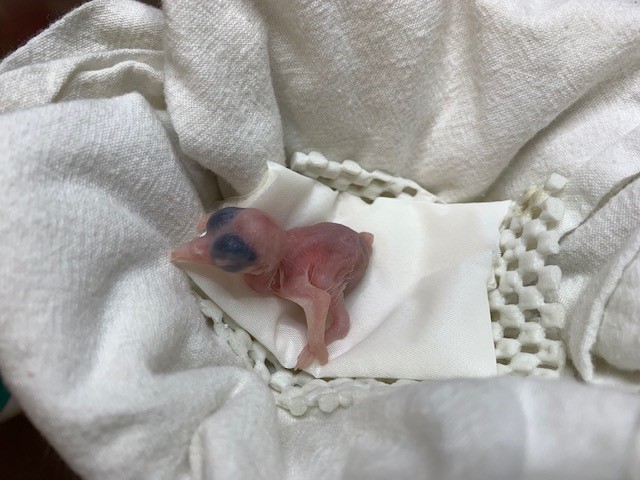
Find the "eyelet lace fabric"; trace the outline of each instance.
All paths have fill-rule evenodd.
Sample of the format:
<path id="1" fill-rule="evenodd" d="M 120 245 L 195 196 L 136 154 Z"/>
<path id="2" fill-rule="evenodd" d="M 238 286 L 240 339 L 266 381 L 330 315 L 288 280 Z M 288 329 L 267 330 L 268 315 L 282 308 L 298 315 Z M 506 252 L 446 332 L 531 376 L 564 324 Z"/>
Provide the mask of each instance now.
<path id="1" fill-rule="evenodd" d="M 551 377 L 560 376 L 566 364 L 566 356 L 561 337 L 564 326 L 564 308 L 557 301 L 557 290 L 562 277 L 558 265 L 547 265 L 547 257 L 559 253 L 559 226 L 564 214 L 564 204 L 559 197 L 567 179 L 553 173 L 543 187 L 532 187 L 515 200 L 501 227 L 500 254 L 494 261 L 494 278 L 488 290 L 498 374 L 532 375 Z M 318 379 L 305 372 L 296 372 L 282 367 L 273 355 L 230 318 L 212 300 L 200 298 L 200 309 L 205 316 L 212 320 L 215 333 L 236 353 L 246 367 L 260 376 L 272 388 L 276 404 L 298 417 L 315 408 L 326 413 L 348 407 L 363 397 L 383 392 L 392 387 L 415 382 L 415 380 L 391 380 L 352 378 Z M 309 154 L 295 153 L 289 166 L 296 172 L 319 181 L 337 190 L 348 192 L 371 202 L 379 196 L 394 197 L 409 196 L 425 201 L 439 202 L 437 198 L 414 182 L 378 171 L 368 172 L 352 161 L 336 162 L 328 160 L 316 151 Z"/>

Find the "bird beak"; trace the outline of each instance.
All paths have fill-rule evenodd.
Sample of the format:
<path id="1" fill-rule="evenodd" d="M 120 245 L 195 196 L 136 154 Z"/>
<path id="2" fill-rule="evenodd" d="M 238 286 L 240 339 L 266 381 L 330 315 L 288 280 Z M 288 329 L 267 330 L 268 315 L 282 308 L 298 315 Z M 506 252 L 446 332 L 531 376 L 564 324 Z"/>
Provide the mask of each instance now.
<path id="1" fill-rule="evenodd" d="M 199 237 L 174 249 L 171 254 L 171 261 L 180 263 L 181 262 L 215 265 L 212 260 L 209 253 L 212 241 L 210 237 L 205 236 Z"/>

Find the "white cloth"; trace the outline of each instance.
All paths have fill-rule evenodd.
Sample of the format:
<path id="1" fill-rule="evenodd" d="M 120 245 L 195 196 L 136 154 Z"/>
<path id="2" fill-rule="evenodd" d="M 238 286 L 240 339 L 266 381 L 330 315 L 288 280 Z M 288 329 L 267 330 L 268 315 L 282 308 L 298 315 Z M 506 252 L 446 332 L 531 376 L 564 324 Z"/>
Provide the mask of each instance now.
<path id="1" fill-rule="evenodd" d="M 576 367 L 585 379 L 604 384 L 614 384 L 636 391 L 640 391 L 640 350 L 637 345 L 640 334 L 640 312 L 637 307 L 638 297 L 640 290 L 640 229 L 637 229 L 634 236 L 592 281 L 586 291 L 585 296 L 588 300 L 580 304 L 576 309 L 576 314 L 582 321 L 573 322 L 570 334 L 570 346 Z M 592 352 L 596 352 L 601 358 L 623 371 L 616 371 L 593 360 Z"/>
<path id="2" fill-rule="evenodd" d="M 591 213 L 577 226 L 565 234 L 562 244 L 565 266 L 563 270 L 564 278 L 559 293 L 569 313 L 568 344 L 576 368 L 586 380 L 614 384 L 640 392 L 640 364 L 637 359 L 640 348 L 640 336 L 636 335 L 640 305 L 640 297 L 636 291 L 628 291 L 627 278 L 634 271 L 640 238 L 640 180 L 634 175 L 599 201 L 597 209 Z M 620 155 L 617 162 L 611 161 L 612 157 L 607 158 L 611 173 L 616 174 L 616 165 L 640 165 L 639 154 L 624 148 L 625 156 Z M 594 180 L 597 174 L 603 174 L 608 165 L 603 162 L 602 167 L 588 176 Z M 640 135 L 634 140 L 640 152 Z M 578 188 L 572 187 L 568 192 L 575 192 Z"/>
<path id="3" fill-rule="evenodd" d="M 640 351 L 637 347 L 637 340 L 640 336 L 640 312 L 637 308 L 637 297 L 640 291 L 640 231 L 636 231 L 633 241 L 625 249 L 625 254 L 617 258 L 618 267 L 623 267 L 615 286 L 604 310 L 601 327 L 596 346 L 596 353 L 609 363 L 624 370 L 635 371 L 640 371 Z"/>
<path id="4" fill-rule="evenodd" d="M 442 205 L 411 199 L 379 198 L 371 205 L 349 194 L 336 192 L 328 187 L 277 164 L 270 163 L 266 180 L 254 193 L 237 199 L 230 198 L 223 204 L 257 208 L 269 212 L 285 229 L 327 221 L 341 223 L 355 230 L 374 233 L 374 248 L 368 269 L 360 284 L 344 299 L 351 318 L 351 326 L 346 337 L 328 346 L 330 362 L 323 367 L 316 362 L 306 370 L 318 377 L 359 377 L 420 379 L 489 376 L 497 373 L 487 291 L 494 256 L 499 253 L 499 229 L 511 202 Z M 304 312 L 286 300 L 253 292 L 239 275 L 232 275 L 213 268 L 197 268 L 186 263 L 185 267 L 198 286 L 228 314 L 273 353 L 284 367 L 293 368 L 300 352 L 306 344 L 307 332 Z"/>
<path id="5" fill-rule="evenodd" d="M 351 157 L 369 168 L 381 168 L 416 180 L 448 201 L 509 198 L 555 171 L 570 177 L 564 253 L 556 259 L 566 273 L 562 297 L 569 307 L 571 325 L 590 279 L 631 240 L 634 229 L 626 221 L 637 208 L 620 196 L 638 175 L 640 9 L 632 2 L 603 0 L 521 3 L 493 0 L 466 2 L 305 2 L 236 0 L 215 4 L 185 0 L 165 0 L 163 13 L 128 0 L 101 0 L 81 6 L 0 64 L 0 374 L 25 412 L 70 465 L 85 478 L 472 478 L 638 478 L 639 397 L 571 382 L 508 378 L 446 382 L 428 381 L 396 389 L 328 416 L 316 412 L 297 420 L 274 406 L 272 394 L 205 326 L 182 272 L 165 261 L 172 247 L 189 239 L 194 222 L 216 197 L 216 185 L 181 152 L 223 176 L 237 190 L 247 194 L 260 182 L 268 160 L 282 162 L 294 150 L 320 150 L 333 161 Z"/>

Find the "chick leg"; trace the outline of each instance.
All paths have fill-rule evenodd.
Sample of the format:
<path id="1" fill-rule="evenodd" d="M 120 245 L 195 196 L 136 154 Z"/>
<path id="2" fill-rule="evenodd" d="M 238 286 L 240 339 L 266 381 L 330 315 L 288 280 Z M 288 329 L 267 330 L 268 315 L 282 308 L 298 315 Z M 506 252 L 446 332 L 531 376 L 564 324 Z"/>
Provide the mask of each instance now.
<path id="1" fill-rule="evenodd" d="M 332 323 L 325 332 L 325 344 L 328 345 L 337 340 L 344 338 L 349 331 L 350 323 L 350 319 L 349 314 L 344 304 L 344 299 L 342 293 L 330 303 L 329 312 L 331 314 L 333 321 Z"/>
<path id="2" fill-rule="evenodd" d="M 309 345 L 306 345 L 303 349 L 298 356 L 296 366 L 293 368 L 296 370 L 301 370 L 306 368 L 310 366 L 314 359 L 315 358 L 313 354 L 310 350 Z"/>
<path id="3" fill-rule="evenodd" d="M 329 304 L 329 313 L 331 314 L 332 322 L 330 326 L 326 329 L 324 337 L 324 344 L 328 345 L 337 340 L 344 338 L 349 331 L 350 323 L 350 318 L 347 310 L 344 304 L 343 296 L 341 295 Z M 311 352 L 308 344 L 300 354 L 297 362 L 296 369 L 307 368 L 313 361 L 314 356 Z"/>
<path id="4" fill-rule="evenodd" d="M 328 360 L 328 354 L 325 342 L 325 330 L 331 297 L 328 293 L 311 285 L 306 277 L 298 277 L 292 285 L 280 292 L 281 296 L 301 306 L 305 313 L 308 330 L 308 338 L 307 345 L 300 354 L 296 365 L 296 369 L 300 369 L 308 367 L 313 360 L 313 356 L 317 358 L 321 364 L 326 364 Z"/>

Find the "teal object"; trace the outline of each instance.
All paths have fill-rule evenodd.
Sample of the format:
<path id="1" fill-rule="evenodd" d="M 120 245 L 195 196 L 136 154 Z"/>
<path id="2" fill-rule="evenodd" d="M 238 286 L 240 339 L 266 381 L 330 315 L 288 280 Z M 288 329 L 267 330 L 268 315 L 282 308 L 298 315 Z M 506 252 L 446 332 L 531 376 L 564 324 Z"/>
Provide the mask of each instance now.
<path id="1" fill-rule="evenodd" d="M 10 393 L 9 392 L 5 386 L 2 381 L 2 379 L 0 376 L 0 411 L 4 408 L 8 401 L 10 397 Z"/>

